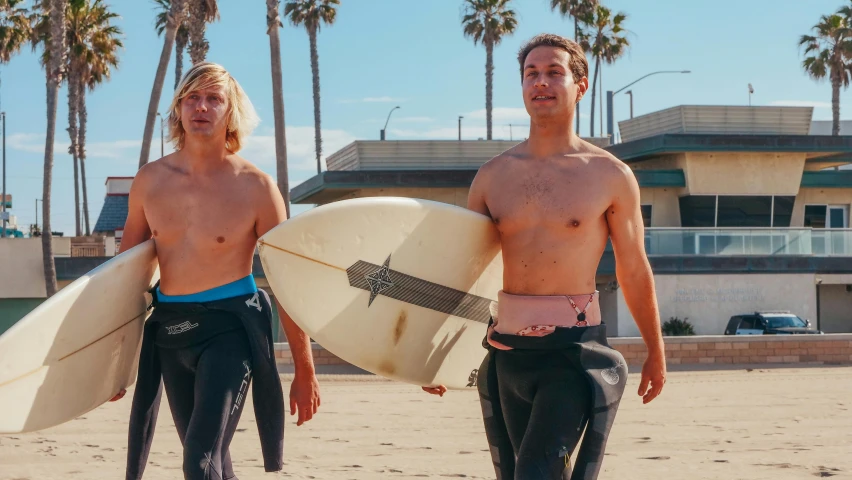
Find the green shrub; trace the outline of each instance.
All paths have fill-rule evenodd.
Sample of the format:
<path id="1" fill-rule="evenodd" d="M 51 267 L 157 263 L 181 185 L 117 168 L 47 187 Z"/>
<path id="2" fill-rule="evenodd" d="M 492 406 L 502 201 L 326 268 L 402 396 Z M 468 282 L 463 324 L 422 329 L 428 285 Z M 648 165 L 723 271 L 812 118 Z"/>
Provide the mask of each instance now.
<path id="1" fill-rule="evenodd" d="M 688 316 L 681 320 L 677 317 L 672 317 L 662 325 L 662 332 L 664 336 L 689 336 L 696 335 L 693 326 L 688 321 Z"/>

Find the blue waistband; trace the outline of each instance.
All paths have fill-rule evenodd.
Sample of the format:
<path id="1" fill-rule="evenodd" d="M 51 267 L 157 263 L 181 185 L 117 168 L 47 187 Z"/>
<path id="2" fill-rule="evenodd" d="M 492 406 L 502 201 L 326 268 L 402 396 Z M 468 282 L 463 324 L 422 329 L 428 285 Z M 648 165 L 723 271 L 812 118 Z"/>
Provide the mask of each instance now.
<path id="1" fill-rule="evenodd" d="M 227 284 L 204 291 L 186 295 L 171 296 L 162 294 L 158 286 L 157 291 L 158 301 L 166 303 L 203 303 L 255 293 L 258 291 L 255 281 L 251 274 L 243 278 Z"/>

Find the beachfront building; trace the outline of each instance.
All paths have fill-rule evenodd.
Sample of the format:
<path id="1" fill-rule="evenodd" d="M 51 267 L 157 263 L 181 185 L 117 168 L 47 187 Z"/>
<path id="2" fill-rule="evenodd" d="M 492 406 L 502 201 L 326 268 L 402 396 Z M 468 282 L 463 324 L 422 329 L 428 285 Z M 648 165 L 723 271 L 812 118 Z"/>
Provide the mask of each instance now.
<path id="1" fill-rule="evenodd" d="M 852 135 L 822 136 L 823 125 L 812 121 L 812 107 L 679 106 L 619 122 L 622 143 L 608 145 L 608 138 L 596 141 L 632 168 L 641 187 L 641 207 L 646 229 L 645 244 L 654 273 L 662 320 L 687 318 L 698 334 L 722 335 L 730 316 L 764 310 L 790 311 L 828 333 L 852 332 L 852 231 L 849 226 L 852 197 L 852 171 L 843 169 L 852 163 Z M 318 205 L 358 197 L 389 196 L 420 198 L 464 206 L 471 181 L 482 163 L 517 143 L 505 141 L 355 141 L 327 158 L 328 170 L 291 189 L 292 203 Z M 597 281 L 604 318 L 612 336 L 639 336 L 616 278 L 613 253 L 609 247 L 601 260 Z"/>

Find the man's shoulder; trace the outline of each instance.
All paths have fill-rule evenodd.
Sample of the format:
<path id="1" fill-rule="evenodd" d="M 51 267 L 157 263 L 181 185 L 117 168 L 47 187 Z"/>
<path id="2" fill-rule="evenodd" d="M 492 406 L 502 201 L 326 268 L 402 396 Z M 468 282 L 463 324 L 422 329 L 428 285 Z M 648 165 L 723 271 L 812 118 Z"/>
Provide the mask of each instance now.
<path id="1" fill-rule="evenodd" d="M 590 165 L 600 169 L 601 173 L 608 174 L 617 177 L 622 177 L 625 175 L 632 175 L 632 169 L 624 162 L 619 159 L 611 153 L 603 149 L 583 140 L 586 155 L 590 161 Z"/>
<path id="2" fill-rule="evenodd" d="M 266 185 L 270 183 L 275 183 L 275 180 L 268 174 L 248 160 L 235 154 L 232 158 L 233 161 L 241 178 L 245 181 L 261 185 Z"/>
<path id="3" fill-rule="evenodd" d="M 499 169 L 505 166 L 509 163 L 520 158 L 524 155 L 526 146 L 525 147 L 526 142 L 522 142 L 488 160 L 480 167 L 479 172 L 487 174 L 492 171 Z"/>
<path id="4" fill-rule="evenodd" d="M 174 170 L 174 154 L 171 154 L 156 160 L 145 164 L 137 171 L 133 181 L 133 185 L 138 188 L 143 187 L 153 182 L 157 182 L 157 179 L 165 175 L 167 175 Z"/>

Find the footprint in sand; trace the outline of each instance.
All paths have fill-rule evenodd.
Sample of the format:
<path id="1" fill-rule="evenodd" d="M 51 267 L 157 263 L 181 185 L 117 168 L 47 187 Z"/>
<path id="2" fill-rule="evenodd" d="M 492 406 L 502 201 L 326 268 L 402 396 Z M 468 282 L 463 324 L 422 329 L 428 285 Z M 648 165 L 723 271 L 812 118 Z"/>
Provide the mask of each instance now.
<path id="1" fill-rule="evenodd" d="M 400 470 L 394 469 L 389 469 L 389 472 L 394 473 L 404 473 Z"/>
<path id="2" fill-rule="evenodd" d="M 240 432 L 244 432 L 248 429 L 243 428 L 241 429 L 239 428 L 235 431 Z"/>
<path id="3" fill-rule="evenodd" d="M 714 460 L 715 463 L 730 463 L 729 460 Z"/>
<path id="4" fill-rule="evenodd" d="M 464 451 L 459 451 L 458 454 L 471 454 L 474 452 Z"/>
<path id="5" fill-rule="evenodd" d="M 640 459 L 655 460 L 668 460 L 672 457 L 666 456 L 655 456 L 653 457 L 640 457 Z"/>
<path id="6" fill-rule="evenodd" d="M 105 461 L 104 456 L 100 455 L 95 455 L 91 457 L 93 458 L 93 459 L 101 461 Z"/>
<path id="7" fill-rule="evenodd" d="M 394 446 L 394 444 L 392 443 L 380 443 L 381 446 Z"/>
<path id="8" fill-rule="evenodd" d="M 463 478 L 465 478 L 468 476 L 465 474 L 442 474 L 441 477 Z"/>

